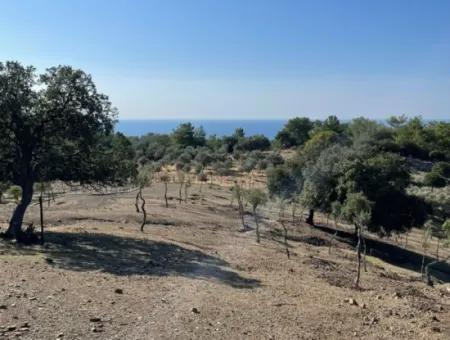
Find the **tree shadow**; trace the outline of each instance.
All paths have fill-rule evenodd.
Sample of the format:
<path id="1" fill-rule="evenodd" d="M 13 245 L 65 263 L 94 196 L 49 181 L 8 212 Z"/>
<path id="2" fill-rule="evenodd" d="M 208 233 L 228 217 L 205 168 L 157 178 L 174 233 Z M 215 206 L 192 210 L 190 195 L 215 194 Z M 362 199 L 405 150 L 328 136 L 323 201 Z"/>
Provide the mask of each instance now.
<path id="1" fill-rule="evenodd" d="M 260 286 L 259 280 L 242 277 L 237 273 L 224 268 L 228 266 L 227 262 L 217 257 L 209 255 L 197 250 L 184 248 L 176 244 L 150 240 L 96 233 L 49 232 L 46 235 L 46 244 L 45 248 L 35 247 L 33 251 L 45 254 L 49 263 L 60 268 L 78 271 L 99 271 L 121 276 L 129 275 L 162 276 L 178 275 L 195 279 L 216 281 L 237 288 L 252 288 Z M 14 246 L 14 249 L 8 249 L 2 253 L 31 255 L 29 247 Z"/>
<path id="2" fill-rule="evenodd" d="M 390 264 L 416 272 L 420 274 L 421 272 L 423 254 L 392 244 L 379 240 L 371 238 L 366 238 L 367 255 L 376 257 Z M 331 227 L 322 225 L 315 225 L 315 228 L 329 234 L 335 234 L 339 240 L 355 247 L 357 241 L 353 233 L 339 229 L 335 229 Z M 433 266 L 430 270 L 431 275 L 443 282 L 450 283 L 450 264 L 442 262 Z M 425 265 L 435 260 L 435 258 L 429 256 L 425 256 L 424 261 Z"/>

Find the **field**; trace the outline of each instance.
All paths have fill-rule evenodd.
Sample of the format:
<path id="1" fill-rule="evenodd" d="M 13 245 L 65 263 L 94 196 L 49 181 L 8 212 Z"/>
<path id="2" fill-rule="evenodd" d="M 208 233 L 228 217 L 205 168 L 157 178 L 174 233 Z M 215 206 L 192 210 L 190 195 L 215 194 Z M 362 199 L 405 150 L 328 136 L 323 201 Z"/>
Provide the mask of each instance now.
<path id="1" fill-rule="evenodd" d="M 356 270 L 353 240 L 347 233 L 352 230 L 342 225 L 336 239 L 332 238 L 334 231 L 325 226 L 327 219 L 319 216 L 317 229 L 298 220 L 288 224 L 290 259 L 286 256 L 281 227 L 277 221 L 275 207 L 270 204 L 261 210 L 262 242 L 256 244 L 253 217 L 249 212 L 245 217 L 251 229 L 243 233 L 236 206 L 230 205 L 230 187 L 214 185 L 213 189 L 204 184 L 200 195 L 198 183 L 192 186 L 188 202 L 179 203 L 177 199 L 178 187 L 169 183 L 169 209 L 163 205 L 163 184 L 157 183 L 144 191 L 149 217 L 144 232 L 140 232 L 141 214 L 136 213 L 134 203 L 136 192 L 101 195 L 86 191 L 70 192 L 59 196 L 45 209 L 46 231 L 46 245 L 27 247 L 0 241 L 0 339 L 192 339 L 446 339 L 450 338 L 450 287 L 444 283 L 430 287 L 421 282 L 416 261 L 420 259 L 420 232 L 416 230 L 409 235 L 408 249 L 403 248 L 406 240 L 381 240 L 373 237 L 368 243 L 367 272 L 363 271 L 361 289 L 351 288 Z M 0 205 L 0 221 L 4 231 L 14 203 Z M 39 225 L 38 206 L 31 206 L 25 220 Z M 390 259 L 382 255 L 386 246 L 397 250 Z"/>

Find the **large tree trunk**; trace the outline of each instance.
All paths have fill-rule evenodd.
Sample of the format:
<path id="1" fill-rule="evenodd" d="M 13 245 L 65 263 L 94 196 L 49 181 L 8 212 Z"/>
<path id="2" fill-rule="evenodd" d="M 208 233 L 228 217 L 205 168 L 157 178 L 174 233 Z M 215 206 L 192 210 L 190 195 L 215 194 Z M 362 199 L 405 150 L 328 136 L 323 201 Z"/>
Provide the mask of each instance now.
<path id="1" fill-rule="evenodd" d="M 314 209 L 309 209 L 309 214 L 306 220 L 306 223 L 312 226 L 314 226 Z"/>
<path id="2" fill-rule="evenodd" d="M 32 201 L 33 191 L 33 183 L 30 179 L 29 181 L 27 181 L 21 186 L 22 190 L 22 195 L 21 199 L 19 203 L 16 207 L 11 218 L 8 229 L 6 233 L 7 236 L 18 239 L 22 229 L 21 229 L 23 221 L 24 216 L 27 208 Z"/>

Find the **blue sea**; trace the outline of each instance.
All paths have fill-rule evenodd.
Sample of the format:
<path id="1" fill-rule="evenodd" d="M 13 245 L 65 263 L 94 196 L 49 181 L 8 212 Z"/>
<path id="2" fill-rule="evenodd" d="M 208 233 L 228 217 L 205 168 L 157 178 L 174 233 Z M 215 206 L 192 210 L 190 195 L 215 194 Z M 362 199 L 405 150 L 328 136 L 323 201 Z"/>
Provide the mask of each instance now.
<path id="1" fill-rule="evenodd" d="M 221 136 L 233 134 L 236 128 L 243 128 L 247 136 L 258 134 L 262 134 L 271 139 L 282 129 L 287 120 L 120 120 L 116 127 L 118 131 L 128 136 L 140 136 L 149 133 L 159 133 L 164 134 L 171 133 L 180 123 L 190 122 L 196 127 L 203 127 L 207 135 L 214 135 Z"/>

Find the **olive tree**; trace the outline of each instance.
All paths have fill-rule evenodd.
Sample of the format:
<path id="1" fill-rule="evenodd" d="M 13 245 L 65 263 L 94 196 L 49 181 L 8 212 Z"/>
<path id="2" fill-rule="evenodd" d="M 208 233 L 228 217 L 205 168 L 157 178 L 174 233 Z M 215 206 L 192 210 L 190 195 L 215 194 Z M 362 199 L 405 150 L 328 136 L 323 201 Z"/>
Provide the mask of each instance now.
<path id="1" fill-rule="evenodd" d="M 47 182 L 56 180 L 69 181 L 77 181 L 83 184 L 96 183 L 110 184 L 127 180 L 135 164 L 129 162 L 129 153 L 122 154 L 112 153 L 112 135 L 117 112 L 112 106 L 107 96 L 99 93 L 90 75 L 69 66 L 60 66 L 51 68 L 41 75 L 37 75 L 34 66 L 24 66 L 17 62 L 0 63 L 0 111 L 2 115 L 0 122 L 0 178 L 21 187 L 22 197 L 11 217 L 6 236 L 19 238 L 25 213 L 33 197 L 33 187 L 35 182 Z"/>
<path id="2" fill-rule="evenodd" d="M 357 244 L 356 248 L 357 252 L 357 275 L 354 283 L 355 287 L 359 287 L 361 267 L 361 250 L 364 243 L 364 250 L 365 248 L 365 242 L 363 234 L 363 228 L 368 225 L 369 221 L 370 221 L 371 207 L 370 203 L 366 197 L 361 193 L 352 193 L 348 194 L 347 198 L 342 208 L 342 215 L 348 222 L 353 223 L 357 232 Z"/>
<path id="3" fill-rule="evenodd" d="M 138 187 L 138 192 L 136 198 L 135 206 L 137 213 L 142 212 L 143 216 L 143 220 L 141 224 L 141 232 L 142 232 L 147 221 L 147 212 L 145 208 L 146 202 L 143 196 L 143 188 L 151 186 L 153 177 L 153 169 L 148 166 L 142 166 L 139 170 L 135 180 Z M 140 210 L 138 203 L 139 199 L 141 201 L 141 205 Z"/>
<path id="4" fill-rule="evenodd" d="M 266 204 L 268 199 L 266 193 L 260 189 L 256 188 L 254 188 L 246 191 L 246 197 L 249 204 L 251 205 L 253 214 L 255 220 L 256 228 L 256 239 L 257 243 L 260 243 L 260 230 L 258 220 L 257 212 L 257 208 L 261 206 Z"/>

